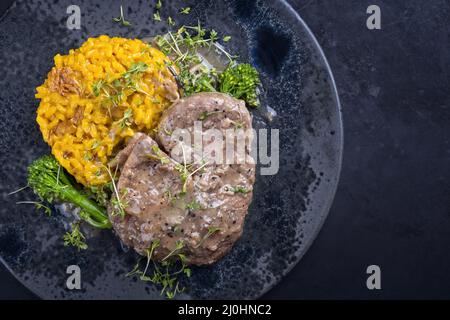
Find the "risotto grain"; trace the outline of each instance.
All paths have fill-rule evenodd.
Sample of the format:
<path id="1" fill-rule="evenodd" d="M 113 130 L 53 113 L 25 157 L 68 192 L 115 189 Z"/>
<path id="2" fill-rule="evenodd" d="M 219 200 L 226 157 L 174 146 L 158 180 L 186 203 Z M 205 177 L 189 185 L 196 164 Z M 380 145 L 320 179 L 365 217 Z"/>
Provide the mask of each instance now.
<path id="1" fill-rule="evenodd" d="M 110 180 L 105 166 L 118 147 L 137 132 L 151 133 L 157 125 L 162 112 L 179 96 L 175 80 L 166 66 L 169 60 L 162 52 L 138 39 L 113 38 L 103 35 L 97 38 L 90 38 L 78 49 L 70 50 L 68 55 L 56 55 L 54 59 L 55 64 L 43 85 L 37 88 L 36 98 L 41 99 L 37 112 L 37 120 L 44 139 L 52 148 L 52 152 L 61 165 L 81 183 L 87 186 L 102 185 Z"/>

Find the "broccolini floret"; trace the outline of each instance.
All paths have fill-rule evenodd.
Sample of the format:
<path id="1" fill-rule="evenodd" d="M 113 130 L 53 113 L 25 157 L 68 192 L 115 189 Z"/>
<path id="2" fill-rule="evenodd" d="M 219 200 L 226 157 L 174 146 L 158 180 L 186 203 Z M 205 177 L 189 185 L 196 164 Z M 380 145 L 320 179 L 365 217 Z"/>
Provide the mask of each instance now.
<path id="1" fill-rule="evenodd" d="M 219 92 L 227 93 L 236 98 L 244 100 L 249 107 L 258 107 L 260 103 L 258 97 L 258 87 L 261 83 L 258 71 L 254 67 L 249 64 L 239 64 L 234 66 L 230 65 L 224 72 L 219 75 Z"/>
<path id="2" fill-rule="evenodd" d="M 111 224 L 106 213 L 105 209 L 99 206 L 87 196 L 75 188 L 66 174 L 64 170 L 53 156 L 43 156 L 32 163 L 28 168 L 28 184 L 41 199 L 50 203 L 57 201 L 62 201 L 71 203 L 81 208 L 80 217 L 94 227 L 104 229 L 111 228 Z"/>

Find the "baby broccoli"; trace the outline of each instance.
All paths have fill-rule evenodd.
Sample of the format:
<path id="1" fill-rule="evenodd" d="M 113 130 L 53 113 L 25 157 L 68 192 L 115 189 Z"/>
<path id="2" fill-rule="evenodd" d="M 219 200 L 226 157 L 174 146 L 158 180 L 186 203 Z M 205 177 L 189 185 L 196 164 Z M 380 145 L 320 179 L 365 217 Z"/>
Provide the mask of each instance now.
<path id="1" fill-rule="evenodd" d="M 80 217 L 93 226 L 98 228 L 105 229 L 112 227 L 104 208 L 99 206 L 80 191 L 75 188 L 61 166 L 53 156 L 44 156 L 34 161 L 28 168 L 28 184 L 41 199 L 50 203 L 56 200 L 68 202 L 72 203 L 81 208 Z"/>
<path id="2" fill-rule="evenodd" d="M 228 66 L 226 70 L 218 76 L 220 84 L 219 88 L 220 92 L 227 93 L 236 98 L 244 100 L 248 106 L 254 107 L 258 107 L 259 105 L 258 93 L 257 88 L 261 84 L 258 71 L 249 64 L 240 64 L 233 66 Z"/>

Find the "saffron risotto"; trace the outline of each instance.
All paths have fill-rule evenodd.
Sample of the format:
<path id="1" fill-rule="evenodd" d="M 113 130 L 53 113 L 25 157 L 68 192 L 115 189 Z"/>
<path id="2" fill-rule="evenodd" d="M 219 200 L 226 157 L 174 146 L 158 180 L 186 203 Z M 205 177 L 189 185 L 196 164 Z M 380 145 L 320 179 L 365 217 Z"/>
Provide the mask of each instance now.
<path id="1" fill-rule="evenodd" d="M 40 102 L 37 111 L 37 120 L 44 139 L 52 147 L 52 152 L 60 164 L 82 184 L 86 186 L 95 186 L 107 183 L 110 179 L 107 164 L 118 148 L 137 132 L 151 134 L 157 125 L 162 112 L 178 98 L 178 90 L 176 82 L 166 65 L 170 60 L 161 51 L 138 39 L 113 38 L 103 35 L 96 38 L 90 38 L 78 49 L 70 50 L 68 55 L 55 55 L 53 67 L 43 85 L 38 87 L 36 97 Z"/>

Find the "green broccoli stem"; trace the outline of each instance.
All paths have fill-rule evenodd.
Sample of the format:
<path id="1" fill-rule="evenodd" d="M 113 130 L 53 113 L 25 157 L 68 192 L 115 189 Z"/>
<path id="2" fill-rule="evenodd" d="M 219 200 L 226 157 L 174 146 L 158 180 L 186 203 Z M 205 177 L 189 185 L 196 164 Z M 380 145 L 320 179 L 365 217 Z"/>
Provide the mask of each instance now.
<path id="1" fill-rule="evenodd" d="M 205 87 L 211 92 L 215 92 L 217 91 L 215 87 L 214 86 L 213 87 L 211 83 L 205 80 L 203 80 L 202 79 L 201 84 Z"/>
<path id="2" fill-rule="evenodd" d="M 112 226 L 105 212 L 98 205 L 82 194 L 74 188 L 69 186 L 61 188 L 61 196 L 62 200 L 66 200 L 76 205 L 86 212 L 93 219 L 86 219 L 86 217 L 81 216 L 81 218 L 87 222 L 95 227 L 105 229 L 111 228 Z"/>
<path id="3" fill-rule="evenodd" d="M 53 156 L 45 156 L 34 161 L 28 168 L 28 184 L 41 199 L 51 203 L 55 200 L 66 201 L 78 206 L 82 210 L 79 217 L 96 228 L 106 229 L 112 227 L 105 209 L 100 206 L 80 191 L 76 189 L 62 168 Z"/>

